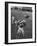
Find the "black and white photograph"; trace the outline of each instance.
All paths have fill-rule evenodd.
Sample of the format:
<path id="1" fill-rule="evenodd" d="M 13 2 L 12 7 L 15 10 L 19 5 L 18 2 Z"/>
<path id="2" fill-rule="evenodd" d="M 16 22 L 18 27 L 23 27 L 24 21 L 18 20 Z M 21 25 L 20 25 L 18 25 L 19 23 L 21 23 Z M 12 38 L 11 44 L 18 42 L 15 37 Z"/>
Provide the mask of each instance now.
<path id="1" fill-rule="evenodd" d="M 6 23 L 7 21 L 6 26 L 7 24 L 6 28 L 7 30 L 5 36 L 6 38 L 5 39 L 6 43 L 27 43 L 31 42 L 31 43 L 36 41 L 35 34 L 36 36 L 35 23 L 35 18 L 36 16 L 35 11 L 36 11 L 35 7 L 35 3 L 30 4 L 32 3 L 23 3 L 19 2 L 21 3 L 16 2 L 18 3 L 8 2 L 10 3 L 6 2 L 5 5 L 6 3 L 5 9 L 6 13 L 5 11 L 6 19 Z M 7 26 L 8 26 L 8 27 L 7 28 Z"/>
<path id="2" fill-rule="evenodd" d="M 32 38 L 32 7 L 22 7 L 18 6 L 20 7 L 15 7 L 11 8 L 11 39 L 23 39 Z"/>

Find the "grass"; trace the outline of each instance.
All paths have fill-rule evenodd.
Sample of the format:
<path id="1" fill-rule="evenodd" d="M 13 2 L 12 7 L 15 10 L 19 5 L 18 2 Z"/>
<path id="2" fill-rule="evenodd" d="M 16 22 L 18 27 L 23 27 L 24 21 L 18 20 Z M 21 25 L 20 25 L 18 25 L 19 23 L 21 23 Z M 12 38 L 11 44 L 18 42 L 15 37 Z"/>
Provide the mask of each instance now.
<path id="1" fill-rule="evenodd" d="M 11 16 L 14 16 L 15 18 L 14 22 L 16 20 L 20 20 L 25 19 L 26 21 L 26 25 L 23 27 L 24 31 L 24 36 L 23 38 L 22 33 L 19 38 L 20 39 L 24 38 L 22 39 L 32 38 L 32 13 L 31 12 L 23 11 L 25 12 L 17 10 L 12 10 L 11 12 Z M 11 39 L 16 39 L 17 31 L 18 29 L 15 24 L 11 24 Z M 25 18 L 28 14 L 29 18 Z"/>

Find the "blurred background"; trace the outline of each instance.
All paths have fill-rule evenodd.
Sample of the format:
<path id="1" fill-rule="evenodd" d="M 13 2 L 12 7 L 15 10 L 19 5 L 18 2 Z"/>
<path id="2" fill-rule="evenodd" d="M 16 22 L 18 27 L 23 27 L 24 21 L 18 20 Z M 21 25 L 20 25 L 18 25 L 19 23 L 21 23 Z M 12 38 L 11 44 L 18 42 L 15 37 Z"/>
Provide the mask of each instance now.
<path id="1" fill-rule="evenodd" d="M 32 38 L 32 7 L 12 7 L 11 9 L 11 39 L 17 39 L 19 38 L 16 38 L 18 28 L 14 22 L 17 20 L 17 21 L 20 20 L 22 21 L 24 19 L 26 21 L 26 25 L 23 27 L 24 31 L 24 38 L 21 33 L 21 37 L 20 35 L 19 39 L 29 39 Z M 14 21 L 12 18 L 12 17 L 14 17 Z M 13 24 L 12 25 L 12 23 L 13 23 Z"/>

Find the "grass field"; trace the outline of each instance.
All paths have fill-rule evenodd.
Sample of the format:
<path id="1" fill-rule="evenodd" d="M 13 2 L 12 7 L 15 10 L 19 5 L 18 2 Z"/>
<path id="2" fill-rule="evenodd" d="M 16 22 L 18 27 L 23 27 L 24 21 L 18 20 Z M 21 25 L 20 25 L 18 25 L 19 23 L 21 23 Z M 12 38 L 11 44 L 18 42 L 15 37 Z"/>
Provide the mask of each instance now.
<path id="1" fill-rule="evenodd" d="M 11 16 L 14 16 L 15 18 L 14 22 L 16 20 L 22 20 L 22 19 L 26 20 L 26 25 L 23 27 L 24 31 L 24 36 L 23 38 L 21 33 L 20 39 L 24 38 L 22 39 L 32 38 L 32 12 L 25 11 L 15 10 L 11 10 Z M 17 36 L 16 32 L 17 34 L 17 29 L 18 29 L 16 25 L 15 24 L 11 24 L 11 39 L 16 39 L 16 34 Z M 29 16 L 29 18 L 26 18 L 26 16 Z"/>

